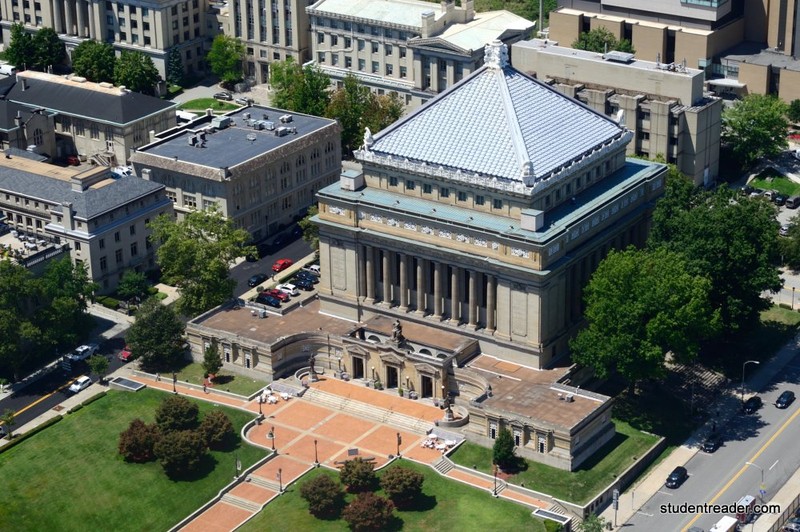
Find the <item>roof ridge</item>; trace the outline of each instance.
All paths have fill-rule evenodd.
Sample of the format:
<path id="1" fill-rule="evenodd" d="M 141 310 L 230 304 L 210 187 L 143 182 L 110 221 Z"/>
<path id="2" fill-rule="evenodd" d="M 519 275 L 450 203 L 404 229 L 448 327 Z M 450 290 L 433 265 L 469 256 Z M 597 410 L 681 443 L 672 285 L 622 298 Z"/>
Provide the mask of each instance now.
<path id="1" fill-rule="evenodd" d="M 525 184 L 529 186 L 533 184 L 534 168 L 529 156 L 522 131 L 518 121 L 518 117 L 514 105 L 507 83 L 506 77 L 508 65 L 503 67 L 489 70 L 494 70 L 494 75 L 499 87 L 499 91 L 502 99 L 503 108 L 510 134 L 515 155 L 519 164 L 520 174 Z"/>

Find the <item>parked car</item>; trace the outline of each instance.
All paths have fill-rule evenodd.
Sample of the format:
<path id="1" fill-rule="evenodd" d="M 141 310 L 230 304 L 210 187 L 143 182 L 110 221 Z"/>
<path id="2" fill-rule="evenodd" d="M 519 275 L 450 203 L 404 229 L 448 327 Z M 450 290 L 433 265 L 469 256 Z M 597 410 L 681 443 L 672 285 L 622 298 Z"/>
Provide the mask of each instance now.
<path id="1" fill-rule="evenodd" d="M 238 97 L 234 99 L 235 104 L 236 103 L 245 106 L 250 105 L 254 103 L 254 100 L 248 97 Z"/>
<path id="2" fill-rule="evenodd" d="M 308 271 L 302 270 L 297 272 L 296 277 L 299 279 L 304 279 L 309 281 L 314 284 L 319 283 L 319 276 L 316 275 Z"/>
<path id="3" fill-rule="evenodd" d="M 775 196 L 779 194 L 776 190 L 767 190 L 763 193 L 763 197 L 767 198 L 768 200 L 772 201 Z"/>
<path id="4" fill-rule="evenodd" d="M 213 95 L 213 98 L 220 100 L 231 101 L 233 100 L 233 97 L 231 93 L 227 92 L 218 92 Z"/>
<path id="5" fill-rule="evenodd" d="M 748 185 L 744 185 L 740 190 L 740 194 L 744 196 L 748 196 L 755 190 L 753 186 Z"/>
<path id="6" fill-rule="evenodd" d="M 297 288 L 307 291 L 311 291 L 315 288 L 313 282 L 308 279 L 304 278 L 297 278 L 293 280 L 293 281 Z"/>
<path id="7" fill-rule="evenodd" d="M 278 299 L 282 302 L 286 302 L 290 300 L 290 295 L 280 290 L 275 288 L 267 290 L 261 292 L 261 295 L 268 295 L 274 297 Z"/>
<path id="8" fill-rule="evenodd" d="M 776 401 L 775 406 L 780 409 L 784 409 L 788 407 L 795 399 L 795 392 L 788 390 L 784 390 L 780 395 Z"/>
<path id="9" fill-rule="evenodd" d="M 118 355 L 118 359 L 124 362 L 128 362 L 128 361 L 132 360 L 133 356 L 131 349 L 128 345 L 124 345 L 126 346 L 122 349 Z"/>
<path id="10" fill-rule="evenodd" d="M 745 414 L 752 414 L 756 412 L 762 405 L 762 399 L 758 396 L 753 396 L 748 399 L 743 406 L 743 410 Z"/>
<path id="11" fill-rule="evenodd" d="M 0 424 L 0 439 L 5 438 L 7 435 L 7 430 L 4 424 Z"/>
<path id="12" fill-rule="evenodd" d="M 779 231 L 779 235 L 784 237 L 789 236 L 789 232 L 791 228 L 791 224 L 786 224 L 781 226 Z"/>
<path id="13" fill-rule="evenodd" d="M 254 300 L 258 303 L 267 305 L 272 307 L 279 308 L 281 305 L 281 301 L 277 298 L 270 295 L 264 294 L 262 293 Z"/>
<path id="14" fill-rule="evenodd" d="M 292 266 L 294 262 L 290 259 L 279 259 L 273 264 L 272 269 L 273 272 L 278 273 Z"/>
<path id="15" fill-rule="evenodd" d="M 316 264 L 313 264 L 309 266 L 304 270 L 313 274 L 318 277 L 322 276 L 321 275 L 321 272 L 320 265 Z"/>
<path id="16" fill-rule="evenodd" d="M 294 240 L 303 236 L 303 229 L 297 224 L 295 224 L 291 232 L 291 235 Z"/>
<path id="17" fill-rule="evenodd" d="M 281 291 L 291 296 L 299 296 L 300 292 L 298 291 L 296 285 L 288 283 L 276 285 L 276 289 Z"/>
<path id="18" fill-rule="evenodd" d="M 781 206 L 785 205 L 786 201 L 788 200 L 788 196 L 784 194 L 778 194 L 774 196 L 773 196 L 772 200 L 775 205 L 777 206 Z"/>
<path id="19" fill-rule="evenodd" d="M 248 283 L 248 287 L 254 287 L 266 281 L 269 277 L 268 275 L 263 273 L 259 273 L 254 275 L 249 278 Z"/>
<path id="20" fill-rule="evenodd" d="M 86 360 L 97 352 L 100 347 L 96 344 L 85 344 L 87 345 L 82 345 L 77 348 L 71 353 L 66 356 L 69 359 L 73 361 L 79 361 Z"/>
<path id="21" fill-rule="evenodd" d="M 281 248 L 286 245 L 288 241 L 285 235 L 281 234 L 276 237 L 275 238 L 272 242 L 272 247 L 277 250 L 277 249 Z"/>
<path id="22" fill-rule="evenodd" d="M 79 377 L 69 386 L 68 391 L 70 393 L 75 394 L 89 387 L 93 383 L 90 377 L 84 375 Z"/>
<path id="23" fill-rule="evenodd" d="M 688 473 L 685 467 L 681 466 L 677 466 L 669 475 L 665 483 L 666 487 L 673 489 L 677 488 L 685 482 L 688 477 Z"/>
<path id="24" fill-rule="evenodd" d="M 721 445 L 721 437 L 713 435 L 705 439 L 702 445 L 702 450 L 707 453 L 714 453 Z"/>
<path id="25" fill-rule="evenodd" d="M 800 196 L 791 196 L 786 202 L 786 207 L 790 209 L 795 209 L 799 207 L 800 207 Z"/>

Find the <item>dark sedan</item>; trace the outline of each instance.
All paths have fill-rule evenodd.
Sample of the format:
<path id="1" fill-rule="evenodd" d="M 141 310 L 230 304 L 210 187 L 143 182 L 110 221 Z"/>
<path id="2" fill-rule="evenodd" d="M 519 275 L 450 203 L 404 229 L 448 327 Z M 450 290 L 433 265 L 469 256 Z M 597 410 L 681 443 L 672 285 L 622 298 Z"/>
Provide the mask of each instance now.
<path id="1" fill-rule="evenodd" d="M 775 402 L 775 406 L 780 409 L 784 409 L 788 407 L 795 399 L 795 393 L 789 390 L 784 390 Z"/>
<path id="2" fill-rule="evenodd" d="M 744 414 L 752 414 L 756 412 L 762 405 L 762 399 L 758 396 L 753 396 L 748 399 L 745 403 L 743 408 Z"/>
<path id="3" fill-rule="evenodd" d="M 281 303 L 279 299 L 271 295 L 261 294 L 254 300 L 258 303 L 277 308 L 281 307 Z"/>
<path id="4" fill-rule="evenodd" d="M 267 280 L 269 276 L 263 273 L 259 273 L 261 274 L 256 274 L 249 278 L 248 282 L 248 286 L 253 287 L 257 286 Z"/>
<path id="5" fill-rule="evenodd" d="M 233 96 L 231 93 L 227 92 L 218 92 L 213 95 L 213 98 L 220 100 L 231 101 L 233 100 Z"/>

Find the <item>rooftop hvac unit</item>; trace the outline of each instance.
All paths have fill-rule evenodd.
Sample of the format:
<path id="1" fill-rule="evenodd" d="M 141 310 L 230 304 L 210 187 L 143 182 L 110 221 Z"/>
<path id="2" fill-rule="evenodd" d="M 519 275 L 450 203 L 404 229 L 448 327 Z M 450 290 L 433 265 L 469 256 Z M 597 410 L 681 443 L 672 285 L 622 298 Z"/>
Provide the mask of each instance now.
<path id="1" fill-rule="evenodd" d="M 275 135 L 279 137 L 282 137 L 288 135 L 291 131 L 291 129 L 287 127 L 280 127 L 275 130 Z"/>
<path id="2" fill-rule="evenodd" d="M 231 125 L 231 121 L 230 117 L 224 116 L 217 116 L 212 119 L 211 126 L 221 130 L 226 128 Z"/>
<path id="3" fill-rule="evenodd" d="M 286 114 L 280 117 L 280 122 L 283 123 L 289 123 L 293 121 L 293 119 L 292 115 Z"/>
<path id="4" fill-rule="evenodd" d="M 245 120 L 249 120 L 251 118 L 251 114 L 248 112 L 246 112 L 242 115 Z"/>
<path id="5" fill-rule="evenodd" d="M 197 137 L 195 136 L 192 136 L 188 137 L 188 144 L 191 146 L 195 146 L 197 142 Z"/>
<path id="6" fill-rule="evenodd" d="M 267 120 L 269 117 L 267 113 L 265 113 L 267 112 L 263 113 L 262 118 L 265 120 Z"/>

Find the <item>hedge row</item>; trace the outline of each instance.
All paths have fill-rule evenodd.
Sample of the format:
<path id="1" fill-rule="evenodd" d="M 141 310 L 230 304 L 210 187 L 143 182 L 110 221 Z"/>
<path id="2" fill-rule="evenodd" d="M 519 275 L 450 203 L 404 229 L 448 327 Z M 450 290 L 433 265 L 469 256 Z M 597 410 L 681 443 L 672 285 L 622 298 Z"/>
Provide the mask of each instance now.
<path id="1" fill-rule="evenodd" d="M 14 438 L 7 444 L 0 449 L 0 453 L 4 452 L 17 445 L 23 441 L 29 438 L 48 427 L 60 421 L 64 417 L 61 415 L 56 415 L 56 416 L 46 421 L 40 425 L 32 429 L 21 435 L 19 435 Z"/>

